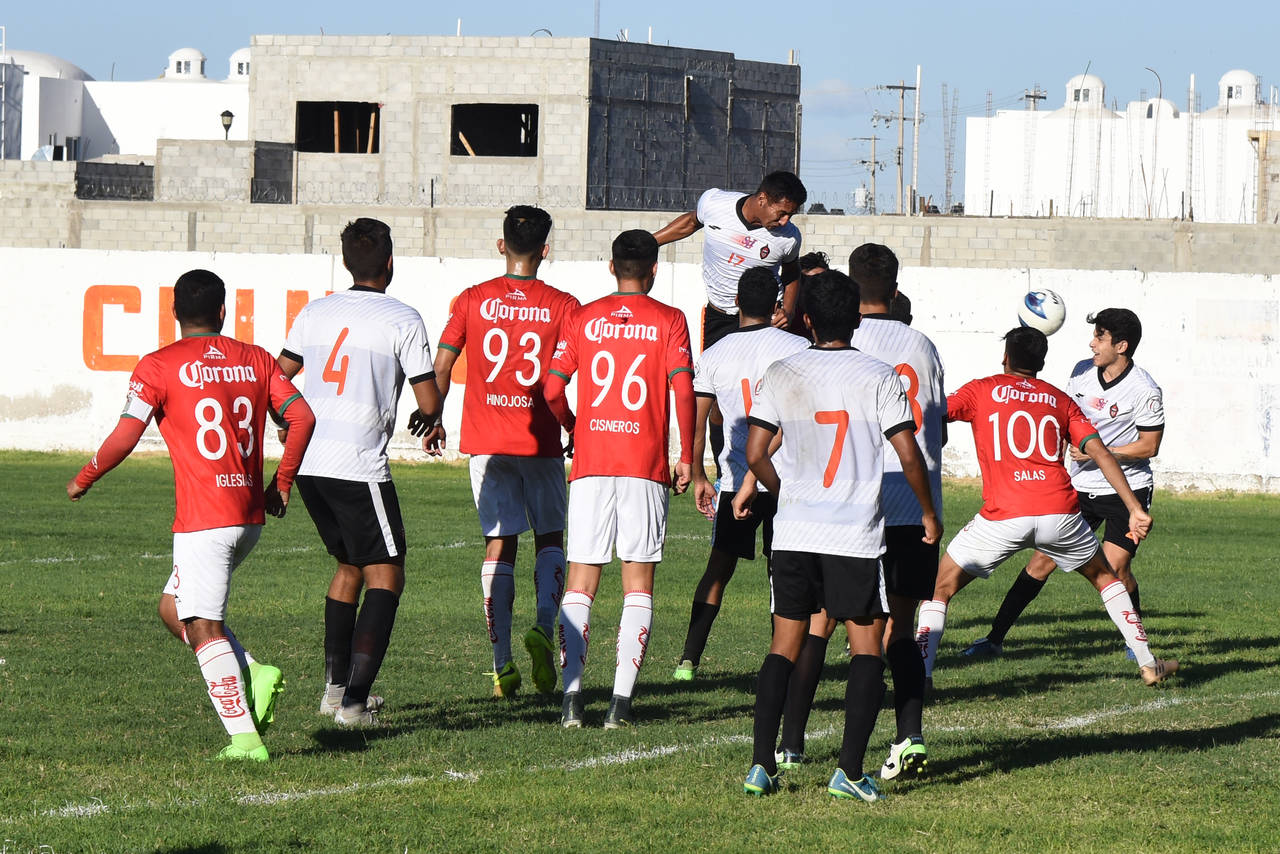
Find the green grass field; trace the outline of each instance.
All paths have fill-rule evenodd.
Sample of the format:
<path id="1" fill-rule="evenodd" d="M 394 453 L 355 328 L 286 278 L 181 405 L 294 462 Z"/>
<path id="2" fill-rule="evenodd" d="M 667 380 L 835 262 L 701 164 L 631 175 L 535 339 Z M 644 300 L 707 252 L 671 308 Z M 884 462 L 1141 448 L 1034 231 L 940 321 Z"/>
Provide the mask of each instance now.
<path id="1" fill-rule="evenodd" d="M 210 761 L 224 743 L 191 654 L 164 632 L 153 611 L 169 566 L 172 485 L 166 457 L 130 459 L 75 506 L 62 491 L 81 456 L 0 453 L 0 768 L 0 844 L 3 852 L 490 851 L 882 850 L 887 851 L 1274 851 L 1280 848 L 1280 693 L 1274 682 L 1280 645 L 1280 563 L 1273 539 L 1280 503 L 1275 497 L 1158 494 L 1155 531 L 1136 561 L 1153 649 L 1185 663 L 1167 687 L 1145 688 L 1090 585 L 1058 574 L 1009 637 L 1003 659 L 971 663 L 957 653 L 981 633 L 1022 563 L 1011 560 L 990 583 L 972 584 L 953 604 L 925 720 L 932 776 L 922 784 L 887 784 L 888 800 L 876 805 L 835 801 L 824 790 L 838 750 L 843 697 L 841 645 L 834 641 L 810 726 L 808 751 L 816 762 L 788 775 L 782 795 L 754 800 L 740 791 L 749 760 L 754 675 L 768 646 L 763 564 L 743 564 L 730 588 L 696 682 L 670 682 L 710 531 L 687 497 L 673 500 L 667 560 L 659 569 L 654 630 L 636 701 L 639 724 L 633 731 L 600 729 L 611 682 L 620 594 L 616 569 L 607 572 L 592 620 L 594 640 L 586 678 L 589 729 L 566 731 L 558 727 L 559 703 L 529 692 L 510 702 L 490 699 L 489 651 L 479 599 L 479 538 L 465 468 L 449 465 L 398 466 L 396 476 L 410 541 L 408 584 L 377 690 L 388 698 L 383 728 L 363 733 L 340 731 L 314 714 L 322 684 L 322 612 L 331 566 L 300 503 L 268 529 L 233 583 L 230 623 L 255 655 L 284 669 L 289 683 L 267 741 L 273 762 L 253 768 Z M 948 485 L 946 524 L 950 534 L 977 509 L 977 489 Z M 517 632 L 532 621 L 532 580 L 527 543 L 517 570 Z M 868 759 L 878 767 L 893 732 L 891 704 L 882 712 Z"/>

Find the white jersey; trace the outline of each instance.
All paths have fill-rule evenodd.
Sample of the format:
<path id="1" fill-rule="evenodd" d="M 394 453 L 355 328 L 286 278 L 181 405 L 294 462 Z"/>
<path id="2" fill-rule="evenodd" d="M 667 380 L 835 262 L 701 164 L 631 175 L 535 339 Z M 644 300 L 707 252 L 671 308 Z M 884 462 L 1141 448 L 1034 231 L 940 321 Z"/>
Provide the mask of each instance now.
<path id="1" fill-rule="evenodd" d="M 398 400 L 406 376 L 411 383 L 434 378 L 431 353 L 424 324 L 417 310 L 379 291 L 358 286 L 311 302 L 300 311 L 288 334 L 283 354 L 303 363 L 306 369 L 303 394 L 316 416 L 316 426 L 298 474 L 366 482 L 390 481 L 387 446 L 394 429 Z"/>
<path id="2" fill-rule="evenodd" d="M 792 223 L 773 229 L 750 225 L 741 217 L 742 204 L 749 194 L 715 189 L 709 189 L 701 195 L 696 208 L 696 218 L 704 227 L 702 274 L 709 303 L 719 311 L 730 314 L 737 314 L 736 300 L 739 280 L 745 269 L 758 266 L 770 267 L 777 276 L 780 264 L 798 261 L 801 242 L 800 230 Z"/>
<path id="3" fill-rule="evenodd" d="M 837 350 L 811 348 L 769 365 L 754 395 L 751 423 L 782 431 L 782 444 L 772 459 L 782 482 L 774 524 L 773 549 L 867 558 L 878 558 L 885 550 L 884 526 L 880 498 L 885 437 L 914 428 L 909 404 L 897 374 L 886 364 L 853 348 Z"/>
<path id="4" fill-rule="evenodd" d="M 1161 389 L 1145 370 L 1131 363 L 1121 375 L 1111 382 L 1104 382 L 1101 371 L 1087 358 L 1076 365 L 1067 386 L 1068 393 L 1095 427 L 1103 442 L 1108 448 L 1137 442 L 1140 432 L 1162 430 L 1165 423 Z M 1080 492 L 1099 494 L 1114 494 L 1114 490 L 1092 460 L 1081 463 L 1070 462 L 1069 468 L 1073 487 Z M 1149 459 L 1137 462 L 1121 463 L 1121 468 L 1131 488 L 1135 490 L 1153 486 L 1153 478 Z"/>
<path id="5" fill-rule="evenodd" d="M 806 339 L 765 324 L 741 327 L 728 335 L 702 353 L 695 373 L 694 390 L 696 395 L 715 398 L 723 416 L 727 440 L 718 460 L 721 469 L 720 488 L 721 492 L 734 492 L 740 487 L 747 470 L 745 447 L 752 402 L 752 391 L 771 363 L 810 347 Z"/>
<path id="6" fill-rule="evenodd" d="M 857 349 L 890 365 L 899 376 L 911 409 L 915 428 L 915 439 L 925 462 L 934 507 L 940 518 L 942 514 L 941 465 L 946 413 L 943 367 L 935 346 L 925 334 L 885 315 L 865 315 L 855 332 L 852 343 Z M 884 456 L 884 478 L 882 486 L 882 507 L 886 526 L 922 525 L 922 510 L 902 471 L 901 461 L 891 447 L 886 446 Z"/>

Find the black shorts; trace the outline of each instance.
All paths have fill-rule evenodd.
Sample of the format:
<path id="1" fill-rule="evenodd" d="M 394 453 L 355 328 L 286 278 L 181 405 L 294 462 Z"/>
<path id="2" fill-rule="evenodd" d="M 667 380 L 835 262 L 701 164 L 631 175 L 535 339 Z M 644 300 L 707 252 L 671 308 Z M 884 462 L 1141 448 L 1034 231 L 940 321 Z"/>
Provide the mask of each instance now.
<path id="1" fill-rule="evenodd" d="M 374 483 L 304 475 L 299 475 L 294 481 L 327 551 L 341 563 L 362 567 L 374 564 L 392 564 L 403 566 L 406 547 L 405 533 L 396 491 L 392 481 Z"/>
<path id="2" fill-rule="evenodd" d="M 1126 536 L 1129 530 L 1129 513 L 1122 500 L 1116 494 L 1102 494 L 1077 492 L 1081 513 L 1090 528 L 1096 531 L 1105 523 L 1103 541 L 1122 548 L 1131 555 L 1135 555 L 1139 544 L 1134 542 Z M 1151 487 L 1133 490 L 1144 509 L 1149 510 L 1151 505 L 1153 491 Z"/>
<path id="3" fill-rule="evenodd" d="M 732 504 L 736 492 L 720 493 L 713 529 L 711 547 L 742 559 L 755 560 L 755 536 L 757 529 L 763 528 L 762 552 L 767 559 L 772 551 L 773 519 L 777 510 L 777 500 L 775 495 L 765 492 L 758 493 L 752 504 L 750 517 L 741 521 L 734 517 Z"/>
<path id="4" fill-rule="evenodd" d="M 704 306 L 702 320 L 702 351 L 704 351 L 739 327 L 739 319 L 736 313 L 732 314 L 724 313 L 708 303 Z"/>
<path id="5" fill-rule="evenodd" d="M 940 554 L 939 543 L 929 544 L 923 542 L 924 526 L 885 526 L 886 551 L 882 558 L 884 568 L 886 592 L 918 600 L 932 599 L 936 580 Z"/>
<path id="6" fill-rule="evenodd" d="M 786 619 L 807 621 L 810 616 L 825 608 L 829 617 L 839 622 L 862 617 L 879 617 L 887 614 L 887 603 L 884 597 L 883 574 L 879 558 L 862 558 L 803 552 L 776 550 L 772 557 L 772 586 L 775 615 Z"/>

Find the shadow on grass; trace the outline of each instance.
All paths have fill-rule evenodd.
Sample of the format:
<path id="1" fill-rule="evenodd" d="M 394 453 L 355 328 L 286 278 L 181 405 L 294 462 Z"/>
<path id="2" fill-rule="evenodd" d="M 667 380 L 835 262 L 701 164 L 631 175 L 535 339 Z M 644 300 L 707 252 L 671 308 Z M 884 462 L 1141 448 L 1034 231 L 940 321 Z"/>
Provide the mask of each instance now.
<path id="1" fill-rule="evenodd" d="M 154 850 L 156 854 L 226 854 L 230 849 L 220 843 L 213 842 L 202 845 L 176 847 L 172 848 L 158 848 Z"/>

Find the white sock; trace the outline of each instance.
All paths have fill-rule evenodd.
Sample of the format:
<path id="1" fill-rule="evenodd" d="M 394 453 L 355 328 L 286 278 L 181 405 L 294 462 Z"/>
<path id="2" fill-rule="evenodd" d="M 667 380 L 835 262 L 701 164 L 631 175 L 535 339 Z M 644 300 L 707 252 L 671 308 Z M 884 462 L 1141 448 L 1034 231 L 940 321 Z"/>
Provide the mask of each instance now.
<path id="1" fill-rule="evenodd" d="M 239 665 L 230 643 L 225 637 L 217 637 L 203 643 L 195 651 L 196 656 L 215 710 L 229 735 L 256 733 L 256 728 L 248 708 L 247 699 Z"/>
<path id="2" fill-rule="evenodd" d="M 1155 658 L 1149 649 L 1144 627 L 1139 614 L 1134 610 L 1131 598 L 1121 581 L 1117 580 L 1103 589 L 1100 593 L 1105 609 L 1123 636 L 1128 646 L 1134 653 L 1140 667 L 1154 665 Z"/>
<path id="3" fill-rule="evenodd" d="M 534 574 L 536 603 L 536 624 L 546 630 L 549 638 L 552 634 L 563 591 L 565 572 L 565 557 L 563 549 L 558 547 L 546 547 L 538 551 L 535 562 Z"/>
<path id="4" fill-rule="evenodd" d="M 512 659 L 511 642 L 512 613 L 515 593 L 514 568 L 510 563 L 486 560 L 483 564 L 481 581 L 484 599 L 484 609 L 490 640 L 493 646 L 493 656 L 495 672 L 499 672 Z"/>
<path id="5" fill-rule="evenodd" d="M 945 627 L 947 603 L 936 600 L 929 600 L 920 605 L 916 635 L 916 642 L 924 659 L 925 674 L 927 678 L 932 675 L 939 645 Z"/>
<path id="6" fill-rule="evenodd" d="M 617 641 L 617 655 L 613 695 L 631 698 L 638 675 L 646 653 L 652 622 L 652 594 L 643 592 L 631 592 L 624 596 Z"/>
<path id="7" fill-rule="evenodd" d="M 256 661 L 249 651 L 241 645 L 237 638 L 229 627 L 224 624 L 224 629 L 225 635 L 231 646 L 241 670 L 248 671 L 251 664 L 256 663 Z"/>
<path id="8" fill-rule="evenodd" d="M 579 692 L 588 652 L 590 614 L 594 598 L 582 591 L 569 590 L 563 595 L 561 603 L 559 633 L 564 693 Z"/>

